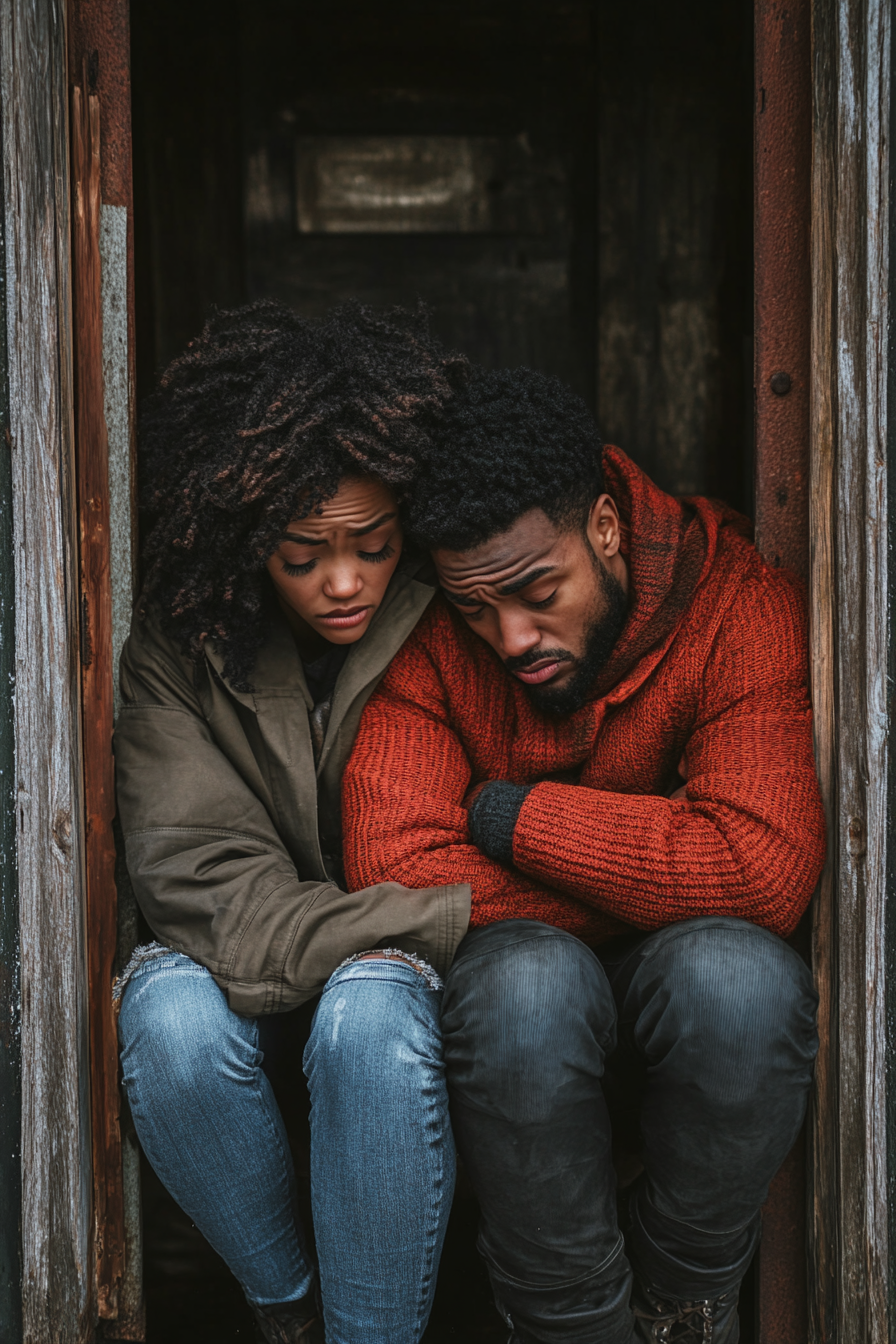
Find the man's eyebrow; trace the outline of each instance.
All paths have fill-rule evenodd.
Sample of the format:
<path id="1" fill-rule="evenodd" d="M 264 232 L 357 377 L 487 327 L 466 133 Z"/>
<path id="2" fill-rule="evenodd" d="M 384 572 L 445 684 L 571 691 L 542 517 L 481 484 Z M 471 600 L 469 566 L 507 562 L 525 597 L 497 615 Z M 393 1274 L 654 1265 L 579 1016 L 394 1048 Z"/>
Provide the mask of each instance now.
<path id="1" fill-rule="evenodd" d="M 482 606 L 481 602 L 476 598 L 463 597 L 448 590 L 443 587 L 442 590 L 444 596 L 455 605 L 473 607 Z"/>
<path id="2" fill-rule="evenodd" d="M 395 511 L 391 511 L 382 515 L 373 522 L 359 529 L 352 531 L 349 535 L 353 537 L 358 537 L 366 535 L 374 531 L 388 521 L 394 519 L 397 515 Z"/>
<path id="3" fill-rule="evenodd" d="M 518 578 L 500 586 L 497 593 L 502 596 L 510 596 L 522 590 L 541 577 L 554 571 L 557 567 L 553 565 L 546 565 L 531 571 Z"/>
<path id="4" fill-rule="evenodd" d="M 553 565 L 546 565 L 531 571 L 526 574 L 499 587 L 498 594 L 502 596 L 510 596 L 523 589 L 543 576 L 552 572 L 557 568 Z M 459 606 L 476 607 L 481 605 L 480 599 L 461 596 L 452 592 L 443 586 L 442 590 L 446 598 L 454 604 Z"/>

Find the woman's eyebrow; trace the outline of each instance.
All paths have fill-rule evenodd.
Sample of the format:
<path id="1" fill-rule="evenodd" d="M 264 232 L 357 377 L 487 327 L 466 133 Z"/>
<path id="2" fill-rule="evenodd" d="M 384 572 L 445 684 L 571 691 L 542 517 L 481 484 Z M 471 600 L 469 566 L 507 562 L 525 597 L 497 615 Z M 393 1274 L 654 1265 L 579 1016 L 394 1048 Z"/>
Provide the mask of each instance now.
<path id="1" fill-rule="evenodd" d="M 281 536 L 281 541 L 289 541 L 294 543 L 303 545 L 316 546 L 325 544 L 325 538 L 312 538 L 289 532 L 284 532 Z"/>
<path id="2" fill-rule="evenodd" d="M 373 522 L 359 529 L 351 531 L 349 535 L 353 537 L 359 537 L 367 534 L 375 530 L 386 522 L 396 518 L 397 513 L 393 511 L 382 515 Z"/>
<path id="3" fill-rule="evenodd" d="M 385 523 L 396 518 L 398 513 L 394 511 L 383 514 L 372 522 L 359 529 L 350 531 L 348 535 L 352 537 L 358 537 L 366 535 L 374 531 Z M 281 536 L 281 541 L 288 541 L 298 544 L 312 546 L 318 546 L 326 543 L 326 538 L 309 537 L 286 530 Z"/>

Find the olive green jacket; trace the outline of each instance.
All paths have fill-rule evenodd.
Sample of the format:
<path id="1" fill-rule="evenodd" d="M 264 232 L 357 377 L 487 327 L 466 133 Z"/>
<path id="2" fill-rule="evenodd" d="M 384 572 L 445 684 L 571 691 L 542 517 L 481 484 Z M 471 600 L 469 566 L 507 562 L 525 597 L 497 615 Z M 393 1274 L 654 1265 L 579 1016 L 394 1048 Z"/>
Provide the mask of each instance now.
<path id="1" fill-rule="evenodd" d="M 338 679 L 320 759 L 315 767 L 308 712 L 312 703 L 294 641 L 285 620 L 278 620 L 258 656 L 251 693 L 236 692 L 224 678 L 222 657 L 210 643 L 199 665 L 180 654 L 153 618 L 135 619 L 121 658 L 122 705 L 115 735 L 118 803 L 130 875 L 140 907 L 158 940 L 208 967 L 236 1012 L 252 1016 L 290 1009 L 318 993 L 333 970 L 350 954 L 377 946 L 398 946 L 424 956 L 444 974 L 469 921 L 470 891 L 466 884 L 413 891 L 391 881 L 348 894 L 329 880 L 335 865 L 325 860 L 325 849 L 338 850 L 341 780 L 364 705 L 429 602 L 434 589 L 416 578 L 413 562 L 395 572 L 384 602 L 364 638 L 352 646 Z"/>

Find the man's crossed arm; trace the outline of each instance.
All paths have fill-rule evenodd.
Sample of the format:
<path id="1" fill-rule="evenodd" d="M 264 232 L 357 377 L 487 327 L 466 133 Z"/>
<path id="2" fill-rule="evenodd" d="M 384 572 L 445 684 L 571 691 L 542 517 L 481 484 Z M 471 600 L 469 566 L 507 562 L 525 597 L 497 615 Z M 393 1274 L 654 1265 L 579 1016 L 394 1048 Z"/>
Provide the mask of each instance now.
<path id="1" fill-rule="evenodd" d="M 390 879 L 414 888 L 463 881 L 473 886 L 473 925 L 514 917 L 541 919 L 595 942 L 630 925 L 647 930 L 692 917 L 719 914 L 740 916 L 785 936 L 792 930 L 809 899 L 824 856 L 824 828 L 815 779 L 805 687 L 789 671 L 771 663 L 744 692 L 728 703 L 724 666 L 707 668 L 707 691 L 687 744 L 687 783 L 684 798 L 615 792 L 588 786 L 588 764 L 581 783 L 473 780 L 470 761 L 453 723 L 457 713 L 426 645 L 413 637 L 366 708 L 344 786 L 345 846 L 348 881 L 359 886 Z M 735 638 L 720 657 L 738 657 Z"/>

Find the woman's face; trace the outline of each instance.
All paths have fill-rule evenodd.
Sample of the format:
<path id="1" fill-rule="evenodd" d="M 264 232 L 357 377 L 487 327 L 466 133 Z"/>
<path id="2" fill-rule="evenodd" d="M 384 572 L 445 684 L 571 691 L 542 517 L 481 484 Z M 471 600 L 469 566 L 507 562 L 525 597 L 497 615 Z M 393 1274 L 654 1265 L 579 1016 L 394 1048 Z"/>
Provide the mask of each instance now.
<path id="1" fill-rule="evenodd" d="M 286 614 L 299 616 L 314 633 L 335 644 L 351 644 L 362 638 L 382 600 L 401 554 L 402 538 L 395 497 L 387 487 L 369 477 L 345 477 L 334 496 L 323 504 L 320 511 L 290 523 L 266 565 Z"/>

